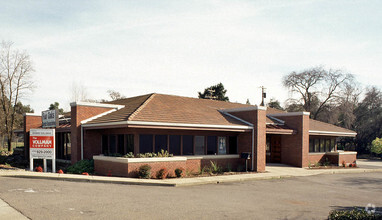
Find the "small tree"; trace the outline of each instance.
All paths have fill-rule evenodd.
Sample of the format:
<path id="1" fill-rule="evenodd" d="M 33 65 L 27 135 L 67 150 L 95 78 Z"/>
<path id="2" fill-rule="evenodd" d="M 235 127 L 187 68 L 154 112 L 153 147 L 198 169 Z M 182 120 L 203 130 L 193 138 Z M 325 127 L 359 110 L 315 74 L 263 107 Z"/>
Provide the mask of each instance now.
<path id="1" fill-rule="evenodd" d="M 64 112 L 65 111 L 61 108 L 59 108 L 59 103 L 57 102 L 53 102 L 55 103 L 50 104 L 49 110 L 53 110 L 57 109 L 59 114 L 61 114 L 61 116 Z"/>
<path id="2" fill-rule="evenodd" d="M 219 84 L 211 86 L 205 89 L 203 93 L 199 92 L 198 92 L 200 100 L 201 99 L 208 99 L 224 101 L 229 101 L 229 98 L 225 95 L 227 91 L 222 83 L 219 83 Z"/>
<path id="3" fill-rule="evenodd" d="M 378 155 L 381 154 L 382 154 L 382 137 L 381 139 L 377 137 L 376 139 L 372 141 L 371 152 L 372 152 Z"/>
<path id="4" fill-rule="evenodd" d="M 3 131 L 8 137 L 8 151 L 12 151 L 11 145 L 13 137 L 13 129 L 15 128 L 15 124 L 17 112 L 17 105 L 21 97 L 27 93 L 25 92 L 31 91 L 33 87 L 32 74 L 34 70 L 30 56 L 25 52 L 21 52 L 18 50 L 12 48 L 13 43 L 4 41 L 1 43 L 0 54 L 0 94 L 1 122 L 5 126 Z"/>
<path id="5" fill-rule="evenodd" d="M 115 101 L 113 100 L 118 100 L 126 98 L 123 94 L 122 96 L 121 93 L 113 90 L 108 90 L 107 92 L 112 100 Z"/>

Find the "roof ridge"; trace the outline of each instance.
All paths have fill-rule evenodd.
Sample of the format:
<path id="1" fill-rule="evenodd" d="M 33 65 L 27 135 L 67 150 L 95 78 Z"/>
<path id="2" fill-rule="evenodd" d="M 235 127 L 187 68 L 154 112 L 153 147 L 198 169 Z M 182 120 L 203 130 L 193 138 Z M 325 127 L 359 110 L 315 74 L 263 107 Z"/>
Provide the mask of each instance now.
<path id="1" fill-rule="evenodd" d="M 127 121 L 131 120 L 132 119 L 147 105 L 153 98 L 156 94 L 157 93 L 152 93 L 140 106 L 133 111 L 127 119 Z"/>

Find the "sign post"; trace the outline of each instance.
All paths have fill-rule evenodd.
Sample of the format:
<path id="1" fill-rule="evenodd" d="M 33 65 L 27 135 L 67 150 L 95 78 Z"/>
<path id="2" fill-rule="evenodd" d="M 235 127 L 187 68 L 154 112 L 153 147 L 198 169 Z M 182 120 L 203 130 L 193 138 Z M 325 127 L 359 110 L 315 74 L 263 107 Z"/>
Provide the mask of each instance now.
<path id="1" fill-rule="evenodd" d="M 44 165 L 44 172 L 47 172 L 47 165 L 46 160 L 51 158 L 52 162 L 52 172 L 54 173 L 56 172 L 55 149 L 55 129 L 30 129 L 30 170 L 33 171 L 33 159 L 43 159 Z"/>

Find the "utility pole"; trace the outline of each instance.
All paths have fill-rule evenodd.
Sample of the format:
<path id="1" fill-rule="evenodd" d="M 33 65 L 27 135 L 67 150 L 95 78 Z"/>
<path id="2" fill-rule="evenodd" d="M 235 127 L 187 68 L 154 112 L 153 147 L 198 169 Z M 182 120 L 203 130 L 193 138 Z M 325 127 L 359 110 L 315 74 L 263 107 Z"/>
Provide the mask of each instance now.
<path id="1" fill-rule="evenodd" d="M 266 97 L 266 88 L 263 86 L 258 87 L 262 89 L 261 91 L 262 95 L 261 94 L 262 100 L 262 101 L 260 105 L 261 106 L 265 106 L 265 104 L 264 100 Z"/>

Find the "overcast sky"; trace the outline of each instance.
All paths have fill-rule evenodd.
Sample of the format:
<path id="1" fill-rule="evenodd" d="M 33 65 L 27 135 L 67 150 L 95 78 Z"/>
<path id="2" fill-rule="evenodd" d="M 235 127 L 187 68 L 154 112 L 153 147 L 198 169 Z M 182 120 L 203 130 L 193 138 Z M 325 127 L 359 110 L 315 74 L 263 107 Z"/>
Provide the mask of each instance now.
<path id="1" fill-rule="evenodd" d="M 283 101 L 290 96 L 281 84 L 282 76 L 293 71 L 300 71 L 307 68 L 322 65 L 327 68 L 342 69 L 354 74 L 356 78 L 364 87 L 372 84 L 382 88 L 382 1 L 319 0 L 267 1 L 177 1 L 13 1 L 0 1 L 0 40 L 13 41 L 16 48 L 24 49 L 31 55 L 36 71 L 33 79 L 37 86 L 33 93 L 23 100 L 23 104 L 29 104 L 37 112 L 47 109 L 50 103 L 58 101 L 65 109 L 69 109 L 72 85 L 76 83 L 86 88 L 89 98 L 96 99 L 108 99 L 107 90 L 113 89 L 128 97 L 155 92 L 182 96 L 197 97 L 197 92 L 216 83 L 223 82 L 230 100 L 244 103 L 248 97 L 252 104 L 259 104 L 261 96 L 259 86 L 266 86 L 269 97 Z"/>

